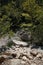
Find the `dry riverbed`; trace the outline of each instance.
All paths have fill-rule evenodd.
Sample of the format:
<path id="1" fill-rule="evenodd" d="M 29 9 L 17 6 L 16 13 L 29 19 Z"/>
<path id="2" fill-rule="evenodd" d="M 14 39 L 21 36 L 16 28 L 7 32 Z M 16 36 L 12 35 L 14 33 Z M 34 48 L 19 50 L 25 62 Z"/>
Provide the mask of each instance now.
<path id="1" fill-rule="evenodd" d="M 43 50 L 39 48 L 37 49 L 33 48 L 32 50 L 30 45 L 30 47 L 24 47 L 16 45 L 14 46 L 13 46 L 0 54 L 0 65 L 43 65 Z"/>

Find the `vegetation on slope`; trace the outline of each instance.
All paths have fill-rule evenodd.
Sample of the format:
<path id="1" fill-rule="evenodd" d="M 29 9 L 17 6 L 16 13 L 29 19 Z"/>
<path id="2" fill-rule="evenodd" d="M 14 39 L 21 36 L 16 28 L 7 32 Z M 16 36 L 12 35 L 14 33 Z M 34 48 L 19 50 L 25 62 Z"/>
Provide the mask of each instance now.
<path id="1" fill-rule="evenodd" d="M 29 30 L 32 34 L 34 38 L 34 39 L 38 39 L 39 41 L 43 42 L 43 0 L 0 0 L 0 36 L 4 35 L 3 34 L 15 32 L 19 29 Z"/>

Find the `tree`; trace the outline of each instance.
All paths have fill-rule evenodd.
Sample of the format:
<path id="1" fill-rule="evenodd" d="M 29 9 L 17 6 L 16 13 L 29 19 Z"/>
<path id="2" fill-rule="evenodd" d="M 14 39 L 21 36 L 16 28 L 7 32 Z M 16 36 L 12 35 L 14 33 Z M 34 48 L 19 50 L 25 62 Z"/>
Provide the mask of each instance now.
<path id="1" fill-rule="evenodd" d="M 25 29 L 31 31 L 32 35 L 33 35 L 34 39 L 37 38 L 38 40 L 42 40 L 43 41 L 43 5 L 41 6 L 39 4 L 43 4 L 43 0 L 18 0 L 18 1 L 17 0 L 7 0 L 6 2 L 5 0 L 1 0 L 2 1 L 2 3 L 0 2 L 2 6 L 0 6 L 0 36 L 1 34 L 6 34 L 6 33 L 9 33 L 11 31 L 15 32 L 15 31 L 17 31 L 18 29 Z M 37 1 L 41 3 L 38 3 L 36 1 Z M 3 3 L 5 3 L 3 4 Z M 5 2 L 4 1 L 5 1 Z"/>
<path id="2" fill-rule="evenodd" d="M 33 25 L 31 28 L 31 30 L 33 34 L 33 36 L 37 38 L 38 40 L 42 40 L 43 38 L 43 8 L 37 4 L 36 4 L 35 0 L 27 0 L 22 4 L 23 8 L 23 10 L 26 14 L 27 12 L 31 17 L 31 22 Z"/>
<path id="3" fill-rule="evenodd" d="M 36 3 L 42 6 L 43 6 L 43 0 L 36 0 Z"/>

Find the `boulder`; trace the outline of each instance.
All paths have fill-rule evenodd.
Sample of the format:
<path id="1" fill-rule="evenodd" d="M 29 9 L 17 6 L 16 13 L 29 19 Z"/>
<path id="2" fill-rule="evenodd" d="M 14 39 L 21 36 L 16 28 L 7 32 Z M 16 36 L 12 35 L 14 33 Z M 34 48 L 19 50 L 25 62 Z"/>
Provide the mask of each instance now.
<path id="1" fill-rule="evenodd" d="M 30 31 L 26 30 L 20 30 L 22 31 L 18 31 L 16 34 L 16 36 L 18 36 L 21 40 L 26 41 L 28 41 L 32 39 L 32 36 Z"/>
<path id="2" fill-rule="evenodd" d="M 28 38 L 28 34 L 27 33 L 23 33 L 20 37 L 22 40 L 26 41 L 30 40 Z"/>
<path id="3" fill-rule="evenodd" d="M 23 31 L 20 35 L 20 38 L 24 41 L 30 41 L 31 39 L 31 33 L 30 32 L 28 33 L 24 31 L 24 33 Z"/>
<path id="4" fill-rule="evenodd" d="M 12 39 L 13 43 L 20 46 L 28 46 L 28 43 L 23 41 L 19 41 L 14 39 Z"/>

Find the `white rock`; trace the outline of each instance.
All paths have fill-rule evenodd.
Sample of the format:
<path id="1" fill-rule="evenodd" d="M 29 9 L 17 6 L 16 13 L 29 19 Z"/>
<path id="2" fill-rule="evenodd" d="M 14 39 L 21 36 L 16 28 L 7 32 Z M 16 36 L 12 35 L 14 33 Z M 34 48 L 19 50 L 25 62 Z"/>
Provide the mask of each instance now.
<path id="1" fill-rule="evenodd" d="M 23 56 L 22 59 L 26 61 L 27 60 L 26 56 Z"/>
<path id="2" fill-rule="evenodd" d="M 30 54 L 28 57 L 31 61 L 33 58 Z"/>
<path id="3" fill-rule="evenodd" d="M 15 43 L 14 44 L 18 45 L 27 46 L 29 44 L 26 42 L 15 40 L 11 40 Z"/>

